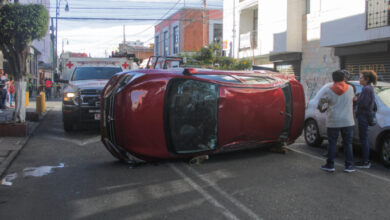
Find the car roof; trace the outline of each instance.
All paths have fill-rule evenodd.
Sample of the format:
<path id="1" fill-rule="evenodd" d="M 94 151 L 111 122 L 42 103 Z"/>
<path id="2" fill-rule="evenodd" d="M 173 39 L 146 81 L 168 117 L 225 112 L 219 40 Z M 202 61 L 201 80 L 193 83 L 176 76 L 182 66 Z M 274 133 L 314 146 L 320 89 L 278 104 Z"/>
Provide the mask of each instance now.
<path id="1" fill-rule="evenodd" d="M 381 81 L 377 81 L 376 87 L 377 86 L 386 87 L 390 87 L 390 83 L 388 82 Z M 354 85 L 360 85 L 359 81 L 348 81 L 348 82 L 353 84 Z"/>

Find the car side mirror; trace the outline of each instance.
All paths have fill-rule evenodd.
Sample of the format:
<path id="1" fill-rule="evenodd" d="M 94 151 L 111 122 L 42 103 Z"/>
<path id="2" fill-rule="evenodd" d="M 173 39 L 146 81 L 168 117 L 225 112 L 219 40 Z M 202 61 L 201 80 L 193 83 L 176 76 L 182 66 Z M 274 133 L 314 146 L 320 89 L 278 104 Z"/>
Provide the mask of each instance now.
<path id="1" fill-rule="evenodd" d="M 68 84 L 69 82 L 69 80 L 67 80 L 59 79 L 58 82 L 61 83 Z"/>

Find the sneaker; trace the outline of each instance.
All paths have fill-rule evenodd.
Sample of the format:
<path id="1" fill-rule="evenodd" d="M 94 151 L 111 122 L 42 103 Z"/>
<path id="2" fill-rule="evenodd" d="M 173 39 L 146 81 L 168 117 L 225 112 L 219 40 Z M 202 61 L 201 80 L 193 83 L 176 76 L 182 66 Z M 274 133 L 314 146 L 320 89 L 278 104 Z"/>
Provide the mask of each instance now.
<path id="1" fill-rule="evenodd" d="M 335 170 L 335 168 L 334 167 L 327 164 L 323 165 L 322 164 L 321 169 L 328 172 L 334 172 Z"/>
<path id="2" fill-rule="evenodd" d="M 356 168 L 365 168 L 367 169 L 371 167 L 371 163 L 368 161 L 364 162 L 362 161 L 358 161 L 360 162 L 356 162 L 355 165 Z"/>
<path id="3" fill-rule="evenodd" d="M 354 166 L 349 166 L 345 168 L 344 171 L 345 172 L 349 173 L 357 171 L 352 167 Z"/>

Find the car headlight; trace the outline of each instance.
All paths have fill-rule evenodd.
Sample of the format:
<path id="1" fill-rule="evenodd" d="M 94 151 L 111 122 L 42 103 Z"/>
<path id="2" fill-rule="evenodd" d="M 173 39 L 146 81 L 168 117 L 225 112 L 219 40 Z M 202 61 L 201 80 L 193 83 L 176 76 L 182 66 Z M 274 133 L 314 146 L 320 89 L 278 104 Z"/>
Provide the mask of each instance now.
<path id="1" fill-rule="evenodd" d="M 68 104 L 74 104 L 78 105 L 77 104 L 76 100 L 77 94 L 76 92 L 67 92 L 65 93 L 64 94 L 63 101 L 67 103 Z"/>
<path id="2" fill-rule="evenodd" d="M 117 86 L 116 93 L 118 93 L 129 84 L 137 78 L 142 76 L 145 74 L 141 73 L 137 73 L 133 74 L 130 74 L 124 77 L 119 81 Z"/>

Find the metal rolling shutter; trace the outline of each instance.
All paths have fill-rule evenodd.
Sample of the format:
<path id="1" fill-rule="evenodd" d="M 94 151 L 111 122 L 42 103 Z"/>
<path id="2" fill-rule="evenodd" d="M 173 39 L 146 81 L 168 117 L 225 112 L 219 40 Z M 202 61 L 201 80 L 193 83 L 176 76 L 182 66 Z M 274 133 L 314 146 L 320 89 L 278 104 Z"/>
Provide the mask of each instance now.
<path id="1" fill-rule="evenodd" d="M 366 54 L 346 56 L 342 57 L 342 68 L 347 69 L 351 74 L 353 80 L 359 80 L 359 73 L 364 70 L 373 70 L 377 73 L 379 81 L 385 81 L 390 82 L 390 53 L 376 53 L 374 54 Z"/>
<path id="2" fill-rule="evenodd" d="M 275 69 L 281 73 L 286 74 L 294 74 L 297 80 L 300 81 L 300 62 L 275 62 Z"/>

